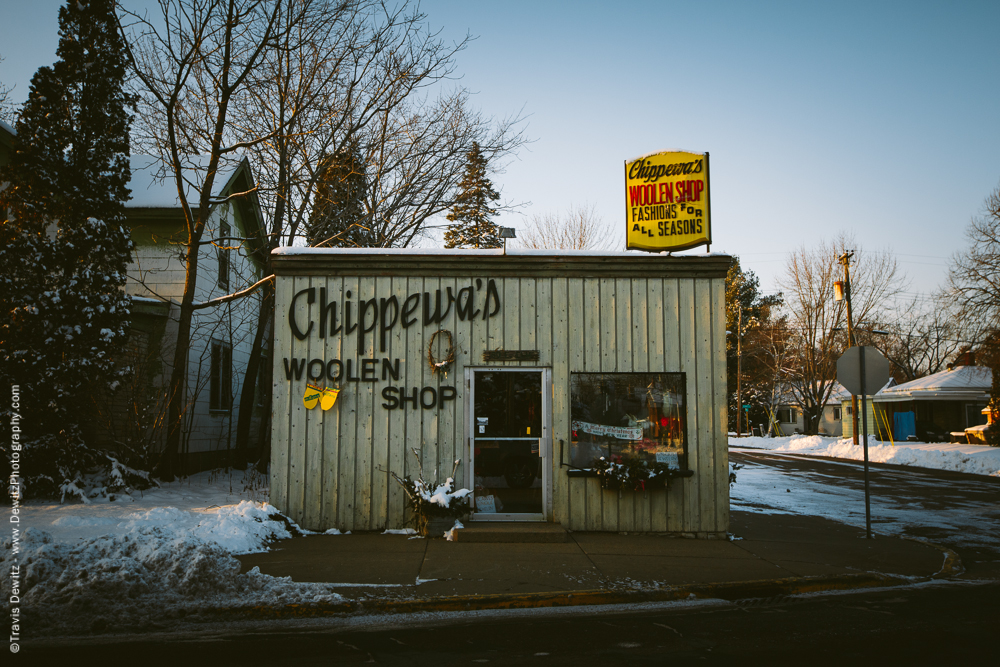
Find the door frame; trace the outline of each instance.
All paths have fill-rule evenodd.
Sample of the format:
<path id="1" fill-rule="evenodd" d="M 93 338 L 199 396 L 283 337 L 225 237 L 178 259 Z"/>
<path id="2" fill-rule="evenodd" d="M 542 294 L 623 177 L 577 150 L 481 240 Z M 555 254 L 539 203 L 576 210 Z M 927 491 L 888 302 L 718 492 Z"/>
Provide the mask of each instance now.
<path id="1" fill-rule="evenodd" d="M 488 514 L 473 512 L 470 516 L 471 521 L 533 521 L 540 522 L 551 521 L 553 516 L 552 481 L 552 369 L 548 367 L 523 366 L 513 367 L 481 366 L 466 366 L 464 370 L 466 387 L 465 398 L 466 449 L 468 464 L 465 468 L 466 472 L 466 488 L 473 489 L 473 498 L 475 493 L 475 473 L 474 448 L 475 434 L 474 411 L 475 392 L 474 375 L 478 372 L 516 372 L 541 374 L 541 388 L 542 432 L 539 444 L 539 454 L 541 458 L 542 480 L 542 513 L 492 513 Z"/>

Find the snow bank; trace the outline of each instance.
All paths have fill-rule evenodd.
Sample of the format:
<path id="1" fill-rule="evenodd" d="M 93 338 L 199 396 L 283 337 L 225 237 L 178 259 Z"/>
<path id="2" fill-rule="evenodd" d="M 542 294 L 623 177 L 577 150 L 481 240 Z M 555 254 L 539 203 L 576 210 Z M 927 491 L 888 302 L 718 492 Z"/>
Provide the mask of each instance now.
<path id="1" fill-rule="evenodd" d="M 269 543 L 279 539 L 291 538 L 290 524 L 272 505 L 244 500 L 236 505 L 222 506 L 211 512 L 183 510 L 173 507 L 154 507 L 148 510 L 128 513 L 120 518 L 82 514 L 64 515 L 54 519 L 49 526 L 49 532 L 59 536 L 61 532 L 79 531 L 88 534 L 129 534 L 145 528 L 157 528 L 166 534 L 178 537 L 192 537 L 207 543 L 213 543 L 228 552 L 238 554 L 264 551 Z"/>
<path id="2" fill-rule="evenodd" d="M 0 545 L 0 567 L 10 573 L 12 565 L 19 564 L 21 574 L 20 599 L 35 636 L 137 631 L 158 628 L 180 618 L 193 618 L 220 608 L 339 601 L 341 597 L 322 584 L 295 584 L 288 579 L 261 575 L 256 569 L 239 575 L 240 562 L 218 544 L 156 524 L 142 525 L 140 520 L 128 533 L 107 535 L 70 543 L 56 541 L 50 533 L 31 527 L 23 533 L 16 552 L 11 538 Z"/>
<path id="3" fill-rule="evenodd" d="M 251 606 L 335 602 L 343 599 L 326 584 L 301 584 L 252 571 L 240 575 L 240 562 L 232 555 L 266 550 L 274 540 L 287 538 L 300 529 L 269 504 L 245 498 L 266 495 L 266 486 L 248 484 L 246 479 L 216 472 L 201 474 L 112 502 L 57 504 L 30 501 L 21 511 L 23 533 L 16 545 L 11 537 L 0 544 L 0 567 L 9 573 L 13 565 L 20 565 L 20 604 L 35 636 L 137 631 L 159 628 L 182 619 L 195 620 L 213 610 Z"/>
<path id="4" fill-rule="evenodd" d="M 951 443 L 886 443 L 869 437 L 869 460 L 874 462 L 921 467 L 992 476 L 1000 476 L 1000 447 Z M 864 454 L 862 445 L 854 445 L 851 438 L 841 439 L 832 437 L 795 435 L 775 438 L 758 437 L 730 438 L 729 444 L 731 448 L 765 449 L 773 451 L 854 460 L 863 460 Z"/>

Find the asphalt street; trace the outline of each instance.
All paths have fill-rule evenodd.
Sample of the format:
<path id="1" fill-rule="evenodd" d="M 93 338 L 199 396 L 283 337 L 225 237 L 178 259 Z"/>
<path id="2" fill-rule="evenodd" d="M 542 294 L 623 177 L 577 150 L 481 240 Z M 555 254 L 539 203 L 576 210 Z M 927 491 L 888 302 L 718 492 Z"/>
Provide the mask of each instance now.
<path id="1" fill-rule="evenodd" d="M 873 531 L 877 534 L 915 537 L 946 546 L 959 554 L 966 568 L 965 578 L 1000 578 L 1000 478 L 923 468 L 869 463 Z M 731 488 L 732 509 L 763 512 L 776 511 L 820 516 L 862 527 L 865 523 L 863 464 L 859 462 L 747 449 L 730 449 L 730 462 L 736 466 L 737 481 Z"/>
<path id="2" fill-rule="evenodd" d="M 144 638 L 126 643 L 31 647 L 31 664 L 65 664 L 87 654 L 100 654 L 103 660 L 151 665 L 163 664 L 230 665 L 265 664 L 325 665 L 334 664 L 429 665 L 634 665 L 657 664 L 780 665 L 996 665 L 995 633 L 1000 621 L 1000 585 L 949 582 L 846 594 L 823 594 L 799 597 L 604 608 L 585 608 L 522 610 L 517 612 L 424 614 L 361 619 L 356 625 L 336 620 L 237 632 L 205 632 L 186 637 Z"/>

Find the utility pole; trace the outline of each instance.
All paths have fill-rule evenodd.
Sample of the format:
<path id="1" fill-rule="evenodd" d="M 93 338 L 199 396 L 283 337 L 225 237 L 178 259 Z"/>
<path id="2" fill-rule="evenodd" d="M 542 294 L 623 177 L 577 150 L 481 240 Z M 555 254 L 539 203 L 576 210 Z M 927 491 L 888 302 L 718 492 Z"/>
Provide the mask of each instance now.
<path id="1" fill-rule="evenodd" d="M 852 319 L 851 288 L 849 269 L 850 261 L 853 257 L 854 251 L 845 251 L 845 253 L 838 258 L 844 269 L 843 298 L 846 302 L 846 306 L 848 337 L 848 348 L 856 346 Z M 858 411 L 858 403 L 857 396 L 852 394 L 852 410 L 853 444 L 856 446 L 859 442 Z"/>
<path id="2" fill-rule="evenodd" d="M 738 358 L 737 359 L 737 437 L 741 437 L 742 407 L 741 392 L 742 378 L 741 367 L 742 357 L 741 353 L 742 329 L 742 304 L 738 301 L 738 316 L 737 339 Z"/>

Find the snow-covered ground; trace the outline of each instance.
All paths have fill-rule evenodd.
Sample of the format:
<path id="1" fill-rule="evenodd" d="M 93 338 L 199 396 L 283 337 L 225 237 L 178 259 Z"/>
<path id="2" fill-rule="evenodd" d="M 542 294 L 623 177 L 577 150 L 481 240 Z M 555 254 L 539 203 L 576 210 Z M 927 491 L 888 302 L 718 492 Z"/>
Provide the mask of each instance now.
<path id="1" fill-rule="evenodd" d="M 983 475 L 1000 476 L 1000 447 L 947 443 L 895 443 L 881 442 L 869 437 L 869 461 L 874 462 L 930 468 Z M 762 437 L 730 437 L 730 448 L 764 449 L 779 452 L 863 461 L 863 446 L 854 445 L 852 440 L 832 437 L 794 435 L 785 437 L 770 438 Z"/>
<path id="2" fill-rule="evenodd" d="M 242 574 L 234 554 L 266 550 L 272 540 L 290 537 L 297 528 L 267 503 L 267 481 L 254 474 L 207 472 L 156 488 L 91 503 L 28 502 L 21 511 L 17 543 L 10 537 L 0 544 L 0 568 L 9 573 L 17 565 L 19 594 L 34 636 L 117 632 L 158 628 L 175 620 L 212 617 L 214 610 L 237 607 L 339 601 L 336 584 L 302 584 L 253 572 Z M 740 471 L 732 492 L 733 509 L 814 514 L 863 525 L 863 510 L 855 490 L 836 485 L 836 481 L 749 465 Z M 871 443 L 870 460 L 1000 476 L 1000 448 L 964 445 Z M 957 505 L 935 514 L 913 508 L 874 502 L 875 521 L 887 532 L 896 532 L 905 524 L 932 525 L 952 533 L 970 533 L 986 519 L 978 511 Z M 862 457 L 861 448 L 836 438 L 794 436 L 783 438 L 731 438 L 730 447 L 857 460 Z"/>
<path id="3" fill-rule="evenodd" d="M 939 480 L 931 475 L 918 475 L 904 468 L 880 468 L 872 474 L 871 512 L 873 531 L 881 534 L 920 537 L 953 547 L 979 553 L 1000 554 L 1000 515 L 995 510 L 995 481 L 988 477 L 1000 476 L 1000 448 L 974 445 L 909 443 L 895 445 L 869 441 L 869 461 L 977 474 L 983 476 L 981 482 L 973 478 L 953 480 L 947 489 L 942 489 Z M 828 466 L 829 472 L 821 472 L 812 467 L 796 471 L 793 466 L 778 467 L 750 461 L 736 471 L 736 482 L 731 487 L 731 509 L 760 513 L 783 513 L 819 516 L 863 528 L 866 523 L 863 486 L 837 471 L 847 466 L 858 471 L 862 468 L 863 448 L 843 439 L 815 436 L 792 436 L 779 438 L 730 438 L 730 452 L 770 450 L 792 459 L 819 456 L 843 459 Z"/>
<path id="4" fill-rule="evenodd" d="M 233 554 L 266 550 L 269 541 L 290 537 L 297 528 L 261 499 L 266 497 L 267 489 L 254 474 L 206 472 L 160 487 L 90 504 L 29 502 L 21 509 L 19 540 L 8 538 L 0 545 L 0 568 L 9 573 L 15 565 L 20 573 L 19 592 L 33 636 L 138 630 L 158 627 L 180 618 L 195 619 L 214 610 L 252 605 L 275 605 L 342 600 L 330 585 L 297 583 L 252 571 L 239 575 L 240 564 Z"/>

